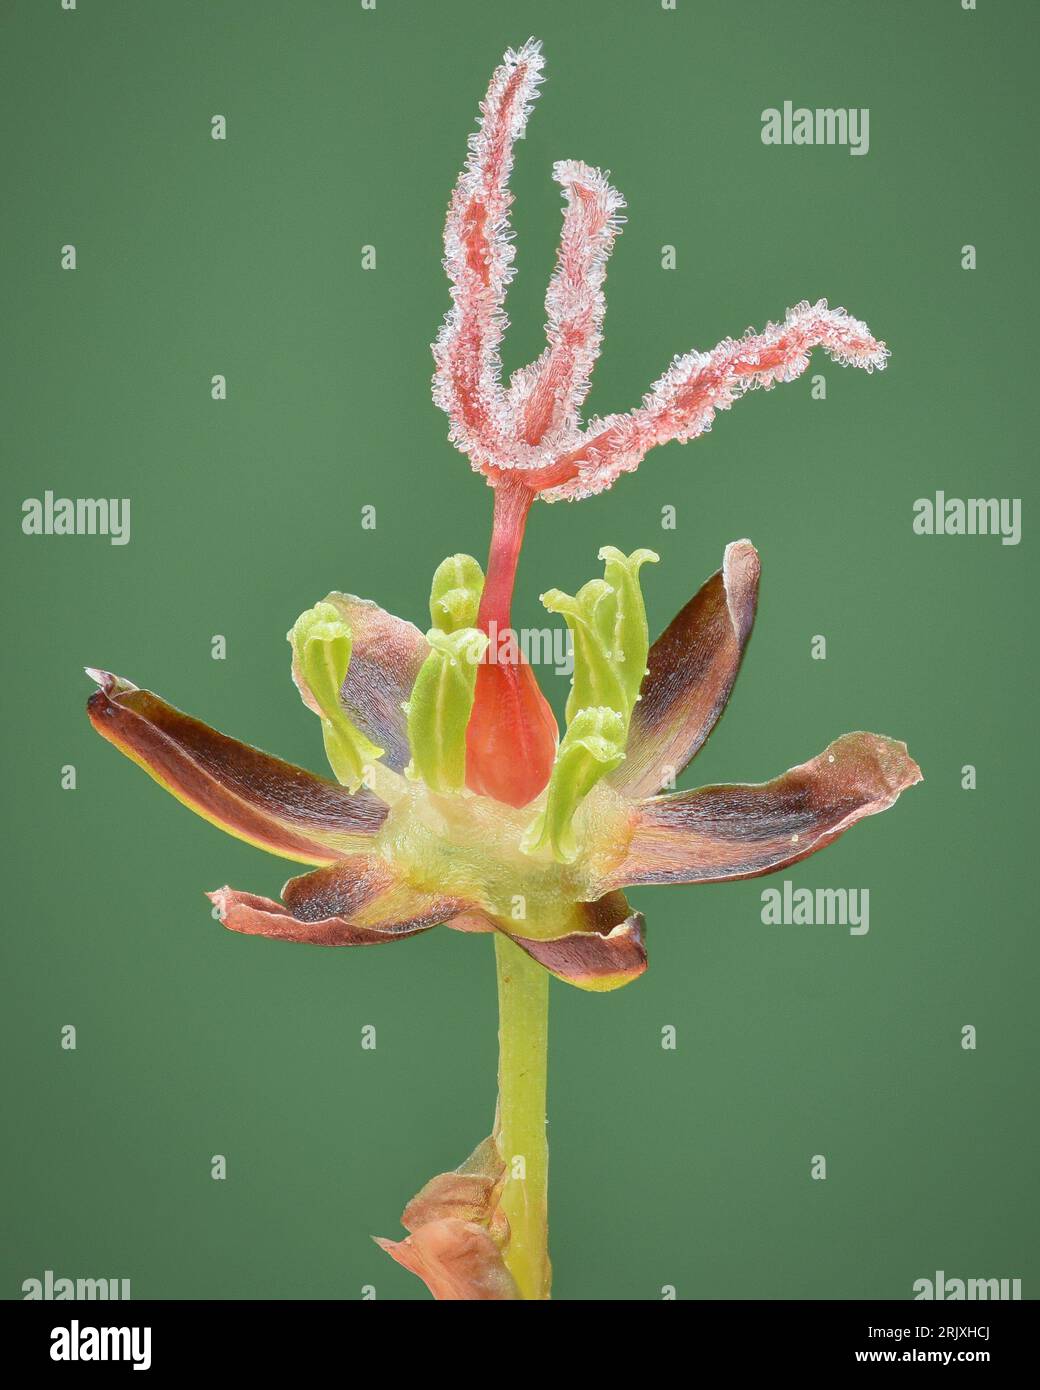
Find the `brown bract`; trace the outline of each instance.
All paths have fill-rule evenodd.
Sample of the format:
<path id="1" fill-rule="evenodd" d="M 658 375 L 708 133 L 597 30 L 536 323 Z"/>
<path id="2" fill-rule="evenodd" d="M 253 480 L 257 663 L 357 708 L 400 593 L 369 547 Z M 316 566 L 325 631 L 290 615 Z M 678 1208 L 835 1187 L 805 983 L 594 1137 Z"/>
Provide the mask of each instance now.
<path id="1" fill-rule="evenodd" d="M 508 1243 L 508 1226 L 498 1207 L 506 1169 L 492 1138 L 488 1137 L 458 1169 L 432 1178 L 405 1208 L 400 1221 L 410 1235 L 400 1242 L 374 1236 L 376 1243 L 402 1265 L 423 1280 L 437 1300 L 502 1301 L 521 1297 L 504 1261 L 503 1252 Z"/>

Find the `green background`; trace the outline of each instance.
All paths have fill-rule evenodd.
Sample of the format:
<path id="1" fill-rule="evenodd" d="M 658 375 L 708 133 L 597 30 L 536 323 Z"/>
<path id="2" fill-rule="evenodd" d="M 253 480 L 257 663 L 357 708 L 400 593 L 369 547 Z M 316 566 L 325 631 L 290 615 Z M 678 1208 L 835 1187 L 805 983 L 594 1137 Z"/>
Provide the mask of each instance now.
<path id="1" fill-rule="evenodd" d="M 727 716 L 681 784 L 768 778 L 860 727 L 907 739 L 927 778 L 893 809 L 777 879 L 633 893 L 649 920 L 650 973 L 614 996 L 552 986 L 550 1111 L 552 1245 L 558 1298 L 801 1298 L 908 1297 L 921 1276 L 1020 1277 L 1028 1299 L 1040 1281 L 1036 1236 L 1035 585 L 1035 125 L 1030 104 L 1040 13 L 1032 2 L 772 3 L 516 0 L 213 2 L 3 0 L 4 181 L 6 753 L 10 853 L 5 911 L 3 1294 L 35 1275 L 126 1277 L 139 1298 L 428 1296 L 367 1239 L 398 1234 L 402 1203 L 433 1173 L 455 1165 L 490 1128 L 496 1062 L 492 941 L 440 930 L 385 952 L 307 949 L 229 934 L 212 921 L 202 892 L 224 883 L 274 896 L 292 869 L 196 820 L 90 731 L 83 664 L 105 665 L 236 736 L 320 770 L 319 730 L 289 681 L 286 628 L 330 587 L 352 590 L 422 623 L 431 571 L 447 552 L 486 550 L 490 495 L 446 441 L 447 420 L 430 404 L 430 342 L 449 301 L 439 242 L 444 210 L 488 76 L 507 45 L 543 37 L 548 75 L 515 170 L 517 256 L 506 370 L 537 354 L 560 214 L 552 160 L 572 156 L 610 168 L 630 207 L 608 278 L 606 345 L 589 403 L 595 412 L 629 408 L 672 358 L 821 295 L 863 317 L 894 349 L 889 371 L 873 377 L 826 364 L 827 400 L 812 400 L 809 377 L 741 403 L 699 442 L 661 449 L 603 497 L 534 511 L 514 620 L 542 626 L 537 592 L 590 578 L 600 544 L 656 547 L 663 563 L 645 572 L 651 627 L 657 631 L 745 534 L 764 560 L 758 626 Z M 22 535 L 21 503 L 51 488 L 57 495 L 132 497 L 132 542 Z M 809 106 L 870 107 L 870 151 L 762 146 L 760 112 L 787 99 Z M 913 535 L 912 503 L 934 493 L 1023 498 L 1024 541 Z M 786 877 L 801 886 L 870 888 L 870 931 L 761 924 L 761 890 Z M 212 374 L 228 376 L 228 401 L 210 400 Z M 227 142 L 210 139 L 211 114 L 227 116 Z M 59 247 L 72 242 L 79 268 L 59 270 Z M 812 1154 L 827 1156 L 827 1181 L 809 1179 Z M 978 270 L 961 270 L 963 244 L 978 246 Z M 827 661 L 809 659 L 813 635 L 828 637 Z M 960 789 L 965 763 L 978 766 L 978 790 Z M 377 247 L 378 269 L 361 270 L 361 245 Z M 209 1177 L 216 1153 L 228 1156 L 227 1181 Z M 227 637 L 227 660 L 210 659 L 212 635 Z M 66 1023 L 79 1030 L 74 1053 L 58 1045 Z M 959 1046 L 965 1024 L 978 1028 L 977 1052 Z M 377 507 L 377 530 L 361 530 L 362 505 Z M 661 246 L 676 246 L 677 270 L 661 270 Z"/>

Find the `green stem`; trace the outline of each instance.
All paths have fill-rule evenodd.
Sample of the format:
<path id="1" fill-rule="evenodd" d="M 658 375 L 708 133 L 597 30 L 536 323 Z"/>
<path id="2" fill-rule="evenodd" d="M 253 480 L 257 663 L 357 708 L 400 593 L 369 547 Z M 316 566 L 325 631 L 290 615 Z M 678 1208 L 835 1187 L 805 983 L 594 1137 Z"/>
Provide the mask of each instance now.
<path id="1" fill-rule="evenodd" d="M 548 1252 L 547 1202 L 548 1162 L 546 1115 L 548 1008 L 548 973 L 502 933 L 495 935 L 500 1020 L 499 1103 L 495 1137 L 507 1174 L 500 1207 L 509 1220 L 510 1236 L 505 1260 L 525 1300 L 549 1298 L 551 1274 Z"/>

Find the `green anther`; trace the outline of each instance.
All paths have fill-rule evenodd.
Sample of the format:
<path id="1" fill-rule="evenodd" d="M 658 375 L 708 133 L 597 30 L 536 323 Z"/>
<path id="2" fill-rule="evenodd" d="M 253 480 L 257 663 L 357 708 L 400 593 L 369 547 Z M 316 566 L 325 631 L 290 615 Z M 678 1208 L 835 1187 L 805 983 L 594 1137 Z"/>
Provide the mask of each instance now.
<path id="1" fill-rule="evenodd" d="M 365 766 L 382 756 L 383 750 L 370 741 L 350 720 L 340 704 L 339 695 L 349 667 L 352 647 L 352 632 L 333 604 L 324 600 L 301 615 L 287 635 L 293 650 L 293 674 L 304 700 L 320 717 L 326 755 L 337 780 L 354 792 L 361 786 Z"/>
<path id="2" fill-rule="evenodd" d="M 571 863 L 579 850 L 571 822 L 579 804 L 597 782 L 620 763 L 624 756 L 630 718 L 645 674 L 649 647 L 648 627 L 638 574 L 644 563 L 660 559 L 655 552 L 641 548 L 628 556 L 613 546 L 602 547 L 598 557 L 605 562 L 605 578 L 588 581 L 573 597 L 555 589 L 542 594 L 543 606 L 565 619 L 574 642 L 574 673 L 566 710 L 568 728 L 557 752 L 544 810 L 533 822 L 523 844 L 530 852 L 548 843 L 557 861 Z"/>
<path id="3" fill-rule="evenodd" d="M 408 735 L 412 753 L 408 774 L 422 779 L 432 790 L 443 793 L 461 790 L 465 783 L 466 731 L 473 703 L 477 670 L 488 644 L 487 635 L 470 626 L 448 633 L 433 627 L 426 634 L 431 650 L 419 672 L 407 704 Z"/>
<path id="4" fill-rule="evenodd" d="M 430 600 L 430 612 L 432 625 L 444 633 L 453 633 L 463 628 L 472 628 L 476 623 L 484 582 L 484 574 L 477 560 L 466 554 L 456 554 L 445 559 L 438 567 L 433 577 Z"/>
<path id="5" fill-rule="evenodd" d="M 649 647 L 649 633 L 639 575 L 642 565 L 647 562 L 657 563 L 660 557 L 650 549 L 637 549 L 629 557 L 613 546 L 603 546 L 597 556 L 605 563 L 605 580 L 614 592 L 613 661 L 627 701 L 626 716 L 630 715 L 637 698 L 646 670 Z"/>
<path id="6" fill-rule="evenodd" d="M 650 550 L 640 549 L 627 556 L 610 546 L 602 548 L 598 557 L 605 562 L 605 578 L 590 580 L 573 597 L 555 589 L 541 596 L 547 610 L 563 615 L 573 635 L 575 664 L 574 677 L 566 711 L 569 722 L 578 710 L 606 705 L 623 716 L 626 727 L 645 673 L 649 645 L 648 628 L 638 575 L 642 564 L 660 558 Z"/>
<path id="7" fill-rule="evenodd" d="M 623 760 L 628 721 L 616 710 L 606 707 L 582 708 L 575 713 L 560 744 L 549 783 L 545 807 L 532 824 L 523 840 L 523 848 L 530 853 L 548 844 L 556 860 L 562 863 L 572 863 L 578 854 L 578 843 L 573 826 L 574 815 L 579 804 L 600 779 L 615 768 Z"/>
<path id="8" fill-rule="evenodd" d="M 625 713 L 628 707 L 625 691 L 612 655 L 614 641 L 615 615 L 614 590 L 604 579 L 592 579 L 572 597 L 555 588 L 541 595 L 541 601 L 548 611 L 562 615 L 571 632 L 574 646 L 574 670 L 571 690 L 566 707 L 566 716 L 569 722 L 580 709 L 603 706 Z"/>

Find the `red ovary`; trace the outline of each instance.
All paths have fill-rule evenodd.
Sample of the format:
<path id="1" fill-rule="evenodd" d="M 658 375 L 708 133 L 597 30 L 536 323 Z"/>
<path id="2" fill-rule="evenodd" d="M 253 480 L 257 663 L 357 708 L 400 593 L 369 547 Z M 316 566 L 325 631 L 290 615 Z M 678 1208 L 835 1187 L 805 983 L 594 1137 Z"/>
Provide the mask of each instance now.
<path id="1" fill-rule="evenodd" d="M 531 666 L 519 655 L 515 663 L 482 664 L 477 675 L 475 697 L 467 732 L 466 761 L 466 783 L 471 790 L 518 808 L 527 804 L 545 787 L 552 769 L 557 743 L 557 724 L 551 708 L 540 689 Z"/>

